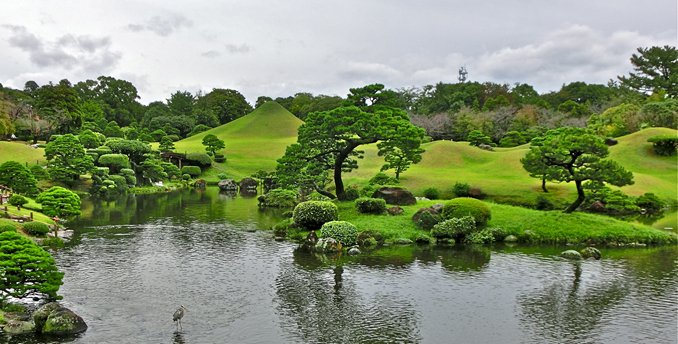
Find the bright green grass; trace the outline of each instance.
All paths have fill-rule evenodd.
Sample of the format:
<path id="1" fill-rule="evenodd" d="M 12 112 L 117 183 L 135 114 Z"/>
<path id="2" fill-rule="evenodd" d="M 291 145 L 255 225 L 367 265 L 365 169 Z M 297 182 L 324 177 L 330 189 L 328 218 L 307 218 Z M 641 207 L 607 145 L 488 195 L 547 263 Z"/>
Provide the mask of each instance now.
<path id="1" fill-rule="evenodd" d="M 7 209 L 8 213 L 20 216 L 29 216 L 32 211 L 34 220 L 37 221 L 43 222 L 47 224 L 53 225 L 54 221 L 49 217 L 41 213 L 36 211 L 23 208 L 21 210 L 17 210 L 17 207 L 9 205 L 7 205 Z M 4 214 L 4 204 L 3 207 L 1 213 Z"/>
<path id="2" fill-rule="evenodd" d="M 200 177 L 209 180 L 216 180 L 219 173 L 226 173 L 230 178 L 239 179 L 249 176 L 259 170 L 274 171 L 276 164 L 276 160 L 283 155 L 287 146 L 296 142 L 297 129 L 303 122 L 295 117 L 276 102 L 267 102 L 248 115 L 226 124 L 180 141 L 175 143 L 176 152 L 204 152 L 205 148 L 202 144 L 202 139 L 209 134 L 214 134 L 220 139 L 225 141 L 226 148 L 220 151 L 228 160 L 223 164 L 214 163 L 212 168 Z"/>
<path id="3" fill-rule="evenodd" d="M 0 164 L 11 160 L 19 162 L 23 164 L 27 162 L 30 164 L 36 164 L 38 160 L 45 161 L 44 152 L 44 148 L 32 148 L 25 142 L 14 141 L 12 142 L 0 141 Z"/>
<path id="4" fill-rule="evenodd" d="M 634 242 L 652 244 L 661 244 L 678 243 L 678 237 L 673 233 L 638 224 L 633 224 L 608 217 L 584 213 L 564 214 L 558 211 L 544 212 L 513 206 L 488 203 L 492 211 L 492 219 L 488 222 L 487 227 L 498 227 L 506 230 L 508 234 L 513 234 L 525 240 L 524 230 L 529 230 L 533 232 L 532 241 L 546 243 L 582 242 L 590 239 L 593 243 L 610 242 L 622 242 L 627 243 Z M 408 206 L 402 206 L 404 213 L 398 216 L 374 215 L 366 215 L 358 213 L 353 202 L 338 202 L 340 220 L 349 221 L 358 227 L 359 231 L 371 229 L 377 230 L 388 240 L 403 238 L 414 240 L 419 234 L 429 234 L 419 229 L 411 220 L 412 216 L 418 209 L 438 203 L 437 201 L 419 201 L 416 205 Z"/>

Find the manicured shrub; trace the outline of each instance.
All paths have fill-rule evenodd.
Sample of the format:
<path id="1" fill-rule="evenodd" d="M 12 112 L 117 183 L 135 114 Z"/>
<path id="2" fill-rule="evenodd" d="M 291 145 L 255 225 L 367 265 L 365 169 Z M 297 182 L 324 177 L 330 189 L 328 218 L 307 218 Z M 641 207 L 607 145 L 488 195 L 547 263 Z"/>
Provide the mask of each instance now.
<path id="1" fill-rule="evenodd" d="M 17 230 L 17 226 L 11 224 L 5 223 L 4 224 L 0 224 L 0 233 L 5 232 L 16 232 Z"/>
<path id="2" fill-rule="evenodd" d="M 0 185 L 12 188 L 14 192 L 29 195 L 33 195 L 37 194 L 37 180 L 33 175 L 23 164 L 16 161 L 6 161 L 0 165 Z M 2 152 L 2 154 L 11 154 L 11 152 Z"/>
<path id="3" fill-rule="evenodd" d="M 487 221 L 491 219 L 491 210 L 485 203 L 479 200 L 471 198 L 456 198 L 445 203 L 442 212 L 443 219 L 461 218 L 467 216 L 472 216 L 478 225 L 484 225 Z"/>
<path id="4" fill-rule="evenodd" d="M 469 184 L 456 182 L 453 187 L 452 191 L 456 197 L 467 197 L 469 196 L 469 192 L 470 186 Z"/>
<path id="5" fill-rule="evenodd" d="M 652 149 L 656 154 L 664 156 L 673 156 L 677 154 L 678 142 L 678 137 L 674 134 L 664 134 L 662 135 L 657 135 L 649 138 L 647 141 L 653 143 Z"/>
<path id="6" fill-rule="evenodd" d="M 182 174 L 188 174 L 192 177 L 195 177 L 200 176 L 201 172 L 201 171 L 200 167 L 196 166 L 183 166 L 181 170 Z"/>
<path id="7" fill-rule="evenodd" d="M 148 134 L 152 137 L 153 141 L 151 142 L 159 142 L 162 138 L 163 137 L 167 136 L 167 133 L 161 129 L 158 129 Z"/>
<path id="8" fill-rule="evenodd" d="M 128 185 L 136 185 L 137 183 L 137 178 L 134 176 L 126 175 L 124 177 Z"/>
<path id="9" fill-rule="evenodd" d="M 552 210 L 555 208 L 554 207 L 553 203 L 543 196 L 538 196 L 536 200 L 535 209 L 540 210 Z"/>
<path id="10" fill-rule="evenodd" d="M 495 239 L 491 232 L 486 229 L 481 231 L 476 232 L 472 232 L 465 236 L 464 243 L 471 244 L 486 244 L 491 243 L 495 241 Z"/>
<path id="11" fill-rule="evenodd" d="M 332 238 L 338 241 L 344 246 L 351 246 L 357 244 L 358 240 L 358 232 L 356 226 L 346 221 L 330 221 L 322 225 L 321 229 L 321 233 L 323 238 Z"/>
<path id="12" fill-rule="evenodd" d="M 452 218 L 441 222 L 435 225 L 431 230 L 431 236 L 437 239 L 450 238 L 457 240 L 461 240 L 467 235 L 475 231 L 476 229 L 476 223 L 472 216 L 465 216 L 460 218 Z"/>
<path id="13" fill-rule="evenodd" d="M 101 155 L 97 161 L 99 165 L 108 167 L 111 169 L 112 173 L 116 173 L 122 169 L 128 169 L 130 166 L 130 162 L 128 156 L 123 154 L 104 154 L 106 155 Z"/>
<path id="14" fill-rule="evenodd" d="M 123 176 L 134 176 L 135 174 L 135 172 L 131 169 L 121 169 L 119 174 Z"/>
<path id="15" fill-rule="evenodd" d="M 192 177 L 188 174 L 183 174 L 182 177 L 183 180 L 188 180 Z"/>
<path id="16" fill-rule="evenodd" d="M 307 201 L 330 201 L 332 200 L 328 197 L 319 193 L 316 191 L 313 192 L 305 197 Z"/>
<path id="17" fill-rule="evenodd" d="M 200 152 L 194 152 L 187 154 L 186 159 L 190 163 L 200 166 L 209 166 L 212 164 L 212 160 L 206 153 Z"/>
<path id="18" fill-rule="evenodd" d="M 384 199 L 374 198 L 360 198 L 355 200 L 355 204 L 356 208 L 360 213 L 367 214 L 382 214 L 386 209 L 386 202 Z"/>
<path id="19" fill-rule="evenodd" d="M 493 146 L 497 146 L 492 143 L 492 142 L 490 138 L 482 133 L 482 132 L 478 130 L 475 130 L 470 132 L 467 138 L 470 144 L 471 145 L 475 146 L 479 146 L 482 144 Z"/>
<path id="20" fill-rule="evenodd" d="M 278 207 L 282 208 L 287 207 L 294 207 L 297 203 L 298 194 L 296 191 L 283 189 L 275 189 L 260 197 L 260 205 L 268 207 Z"/>
<path id="21" fill-rule="evenodd" d="M 14 194 L 8 199 L 9 204 L 16 206 L 22 206 L 25 204 L 29 203 L 29 200 L 24 197 L 20 195 Z"/>
<path id="22" fill-rule="evenodd" d="M 434 187 L 430 187 L 426 189 L 425 189 L 423 193 L 424 193 L 424 197 L 429 198 L 427 199 L 435 200 L 440 198 L 440 193 L 438 189 Z"/>
<path id="23" fill-rule="evenodd" d="M 298 204 L 295 208 L 293 216 L 294 222 L 298 225 L 310 230 L 319 230 L 323 224 L 330 221 L 334 221 L 338 220 L 338 209 L 335 203 L 319 201 L 309 201 Z"/>
<path id="24" fill-rule="evenodd" d="M 385 174 L 380 172 L 381 173 L 377 173 L 374 177 L 369 180 L 369 184 L 372 185 L 384 185 L 399 184 L 399 180 L 396 179 Z"/>
<path id="25" fill-rule="evenodd" d="M 649 213 L 656 213 L 661 211 L 664 206 L 664 202 L 660 199 L 653 193 L 646 193 L 643 195 L 639 196 L 636 200 L 635 204 L 640 208 L 645 209 Z M 10 200 L 11 203 L 11 197 Z"/>
<path id="26" fill-rule="evenodd" d="M 357 189 L 352 187 L 345 190 L 344 194 L 339 195 L 339 200 L 344 201 L 353 201 L 359 198 L 360 197 L 359 193 Z"/>
<path id="27" fill-rule="evenodd" d="M 46 180 L 50 179 L 50 175 L 46 169 L 39 165 L 32 165 L 29 169 L 31 173 L 32 173 L 36 180 L 40 181 L 41 180 Z"/>
<path id="28" fill-rule="evenodd" d="M 443 221 L 442 217 L 439 215 L 435 214 L 425 211 L 426 212 L 422 212 L 416 224 L 423 230 L 429 231 L 437 224 Z"/>
<path id="29" fill-rule="evenodd" d="M 171 180 L 174 177 L 180 178 L 182 177 L 182 173 L 177 166 L 171 163 L 167 162 L 160 162 L 160 166 L 167 175 L 167 178 Z"/>
<path id="30" fill-rule="evenodd" d="M 214 161 L 218 163 L 222 163 L 226 161 L 224 154 L 218 153 L 214 153 Z"/>
<path id="31" fill-rule="evenodd" d="M 228 179 L 228 175 L 224 173 L 220 173 L 216 175 L 218 176 L 217 177 L 221 180 Z"/>
<path id="32" fill-rule="evenodd" d="M 49 226 L 41 222 L 37 222 L 33 221 L 35 222 L 30 222 L 24 223 L 22 227 L 24 231 L 30 235 L 38 237 L 42 237 L 46 235 L 50 231 Z"/>
<path id="33" fill-rule="evenodd" d="M 170 134 L 170 135 L 165 136 L 169 138 L 173 141 L 174 142 L 181 140 L 181 139 L 178 135 L 174 134 Z"/>
<path id="34" fill-rule="evenodd" d="M 78 215 L 82 212 L 80 210 L 81 200 L 79 196 L 71 191 L 62 187 L 55 186 L 38 195 L 35 201 L 43 206 L 43 213 L 48 216 L 66 217 L 71 216 Z"/>
<path id="35" fill-rule="evenodd" d="M 92 174 L 100 177 L 104 177 L 108 175 L 109 175 L 110 169 L 107 167 L 94 167 L 93 171 L 92 169 Z"/>
<path id="36" fill-rule="evenodd" d="M 154 142 L 154 138 L 149 134 L 145 133 L 143 133 L 139 135 L 137 139 L 142 142 L 147 143 Z"/>
<path id="37" fill-rule="evenodd" d="M 124 176 L 116 175 L 110 175 L 109 174 L 108 179 L 114 182 L 115 184 L 116 191 L 120 193 L 124 193 L 128 189 L 127 184 L 127 180 Z"/>
<path id="38" fill-rule="evenodd" d="M 190 137 L 202 132 L 206 131 L 211 129 L 212 128 L 203 124 L 199 124 L 198 126 L 197 124 L 189 134 L 187 134 L 187 137 Z"/>

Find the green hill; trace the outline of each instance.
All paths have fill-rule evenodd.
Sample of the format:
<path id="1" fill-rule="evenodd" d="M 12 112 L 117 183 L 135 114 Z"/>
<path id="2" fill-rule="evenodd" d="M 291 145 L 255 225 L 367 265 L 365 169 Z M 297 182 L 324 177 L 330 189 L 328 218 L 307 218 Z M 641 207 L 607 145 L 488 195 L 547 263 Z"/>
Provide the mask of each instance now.
<path id="1" fill-rule="evenodd" d="M 236 179 L 248 176 L 260 169 L 271 171 L 275 169 L 277 159 L 283 155 L 287 146 L 296 142 L 297 129 L 303 122 L 289 112 L 276 102 L 270 101 L 255 109 L 252 113 L 231 122 L 175 143 L 176 152 L 184 152 L 205 151 L 201 141 L 207 134 L 212 134 L 225 141 L 226 148 L 220 152 L 226 155 L 227 161 L 222 164 L 218 164 L 205 174 L 207 178 L 223 172 Z"/>
<path id="2" fill-rule="evenodd" d="M 31 147 L 25 142 L 21 142 L 17 141 L 11 142 L 0 141 L 0 164 L 12 160 L 23 163 L 36 164 L 38 160 L 45 160 L 43 148 L 35 148 Z"/>

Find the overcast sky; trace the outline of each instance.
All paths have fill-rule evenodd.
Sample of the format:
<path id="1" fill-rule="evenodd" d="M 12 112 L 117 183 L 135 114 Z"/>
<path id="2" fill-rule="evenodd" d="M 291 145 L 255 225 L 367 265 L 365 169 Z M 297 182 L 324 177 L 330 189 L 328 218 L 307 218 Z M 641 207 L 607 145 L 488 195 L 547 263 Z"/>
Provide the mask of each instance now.
<path id="1" fill-rule="evenodd" d="M 208 92 L 213 88 L 237 89 L 253 104 L 258 96 L 288 96 L 300 92 L 345 96 L 349 88 L 381 82 L 391 89 L 456 81 L 459 67 L 466 65 L 470 81 L 531 84 L 541 93 L 559 89 L 562 84 L 577 81 L 602 83 L 631 71 L 630 57 L 637 47 L 677 45 L 678 8 L 676 0 L 511 0 L 489 1 L 422 0 L 264 1 L 252 0 L 230 1 L 92 1 L 28 1 L 0 0 L 0 82 L 6 87 L 21 88 L 29 79 L 41 84 L 68 78 L 72 83 L 105 75 L 130 81 L 138 88 L 142 103 L 167 99 L 174 91 Z"/>

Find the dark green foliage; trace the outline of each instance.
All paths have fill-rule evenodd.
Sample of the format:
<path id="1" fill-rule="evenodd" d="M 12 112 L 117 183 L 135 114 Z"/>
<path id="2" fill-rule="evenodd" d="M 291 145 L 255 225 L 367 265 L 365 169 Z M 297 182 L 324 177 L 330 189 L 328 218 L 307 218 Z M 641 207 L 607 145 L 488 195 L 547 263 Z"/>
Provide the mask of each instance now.
<path id="1" fill-rule="evenodd" d="M 298 204 L 295 208 L 293 218 L 296 224 L 310 230 L 319 230 L 323 224 L 330 221 L 334 221 L 338 220 L 338 209 L 335 203 L 319 201 L 309 201 Z"/>
<path id="2" fill-rule="evenodd" d="M 171 163 L 167 162 L 161 162 L 160 165 L 166 174 L 168 179 L 172 179 L 172 177 L 174 177 L 181 178 L 182 174 L 181 170 L 175 165 Z"/>
<path id="3" fill-rule="evenodd" d="M 541 196 L 538 196 L 536 200 L 535 209 L 540 210 L 553 210 L 554 206 L 552 202 L 550 201 L 545 197 L 540 195 Z"/>
<path id="4" fill-rule="evenodd" d="M 55 186 L 43 192 L 36 197 L 36 202 L 42 204 L 43 213 L 48 216 L 67 217 L 81 214 L 80 207 L 81 201 L 79 196 L 71 191 L 62 187 Z"/>
<path id="5" fill-rule="evenodd" d="M 63 273 L 58 272 L 55 261 L 48 252 L 41 248 L 31 240 L 15 232 L 2 232 L 0 236 L 0 303 L 4 303 L 5 299 L 9 296 L 16 298 L 25 298 L 37 293 L 42 293 L 53 299 L 62 299 L 57 294 L 59 287 L 62 283 Z"/>
<path id="6" fill-rule="evenodd" d="M 467 139 L 472 146 L 480 146 L 481 144 L 490 145 L 494 145 L 489 137 L 483 134 L 481 131 L 477 130 L 472 130 L 468 135 Z"/>
<path id="7" fill-rule="evenodd" d="M 456 182 L 453 187 L 452 190 L 453 194 L 457 197 L 468 197 L 469 195 L 470 184 Z"/>
<path id="8" fill-rule="evenodd" d="M 330 221 L 322 225 L 321 229 L 321 233 L 323 238 L 332 238 L 336 240 L 344 246 L 349 246 L 356 245 L 358 241 L 358 232 L 356 226 L 346 221 Z"/>
<path id="9" fill-rule="evenodd" d="M 473 198 L 456 198 L 445 203 L 441 214 L 444 219 L 460 218 L 467 216 L 472 216 L 475 221 L 478 225 L 483 225 L 487 223 L 487 221 L 491 219 L 491 209 L 483 202 Z"/>
<path id="10" fill-rule="evenodd" d="M 138 140 L 145 143 L 155 142 L 153 137 L 149 134 L 145 133 L 143 133 L 138 136 Z"/>
<path id="11" fill-rule="evenodd" d="M 182 179 L 188 181 L 186 180 L 190 180 L 191 176 L 188 174 L 183 174 L 182 177 Z"/>
<path id="12" fill-rule="evenodd" d="M 132 176 L 136 173 L 133 170 L 129 169 L 121 169 L 119 173 L 120 175 L 125 176 Z"/>
<path id="13" fill-rule="evenodd" d="M 142 170 L 142 174 L 144 179 L 151 179 L 151 181 L 156 182 L 164 179 L 168 177 L 167 173 L 165 172 L 163 167 L 162 167 L 160 162 L 156 160 L 149 159 L 141 163 L 140 166 Z"/>
<path id="14" fill-rule="evenodd" d="M 585 104 L 581 104 L 571 100 L 567 100 L 567 101 L 563 103 L 558 106 L 558 111 L 563 113 L 567 113 L 571 117 L 576 118 L 580 118 L 585 117 L 591 114 L 591 112 Z"/>
<path id="15" fill-rule="evenodd" d="M 31 165 L 29 169 L 31 173 L 32 173 L 36 180 L 40 181 L 41 180 L 46 180 L 50 179 L 50 175 L 46 169 L 39 165 Z"/>
<path id="16" fill-rule="evenodd" d="M 118 193 L 122 194 L 126 193 L 126 192 L 128 188 L 127 184 L 127 180 L 124 176 L 116 175 L 110 175 L 109 174 L 108 179 L 114 182 L 116 187 L 115 188 L 115 192 Z"/>
<path id="17" fill-rule="evenodd" d="M 440 215 L 434 214 L 430 212 L 422 212 L 419 217 L 418 221 L 416 222 L 417 226 L 423 230 L 428 231 L 429 231 L 437 224 L 443 221 L 442 217 Z"/>
<path id="18" fill-rule="evenodd" d="M 186 158 L 187 162 L 195 165 L 202 166 L 211 166 L 212 162 L 211 158 L 205 153 L 199 152 L 197 152 L 187 153 Z"/>
<path id="19" fill-rule="evenodd" d="M 225 148 L 225 144 L 223 140 L 221 140 L 216 136 L 212 134 L 208 134 L 203 138 L 202 143 L 204 145 L 207 152 L 211 152 L 213 154 L 217 152 L 215 151 L 221 150 Z"/>
<path id="20" fill-rule="evenodd" d="M 346 190 L 341 199 L 343 201 L 353 201 L 359 198 L 360 197 L 359 192 L 356 188 L 350 188 Z"/>
<path id="21" fill-rule="evenodd" d="M 291 190 L 279 189 L 275 189 L 264 195 L 263 201 L 260 205 L 268 207 L 293 207 L 297 204 L 298 192 Z"/>
<path id="22" fill-rule="evenodd" d="M 129 159 L 126 155 L 122 154 L 106 154 L 100 156 L 98 160 L 98 164 L 102 166 L 109 167 L 111 173 L 118 173 L 122 169 L 126 169 L 130 167 L 130 163 Z"/>
<path id="23" fill-rule="evenodd" d="M 126 175 L 128 176 L 124 176 L 125 179 L 128 185 L 136 185 L 137 183 L 137 178 L 134 176 Z"/>
<path id="24" fill-rule="evenodd" d="M 124 138 L 125 136 L 124 132 L 118 125 L 115 121 L 110 121 L 104 130 L 103 133 L 107 138 Z"/>
<path id="25" fill-rule="evenodd" d="M 194 109 L 205 110 L 210 110 L 218 119 L 220 124 L 224 124 L 236 119 L 244 116 L 251 112 L 252 108 L 241 93 L 235 90 L 229 89 L 219 89 L 215 88 L 210 93 L 198 98 Z"/>
<path id="26" fill-rule="evenodd" d="M 6 223 L 2 223 L 4 224 L 0 224 L 0 233 L 5 232 L 17 232 L 18 226 L 16 226 L 12 224 Z"/>
<path id="27" fill-rule="evenodd" d="M 29 203 L 29 200 L 22 196 L 17 194 L 14 194 L 9 198 L 8 203 L 15 206 L 22 206 L 25 204 Z"/>
<path id="28" fill-rule="evenodd" d="M 31 196 L 37 194 L 37 181 L 32 173 L 20 163 L 15 161 L 10 160 L 0 165 L 0 184 L 11 188 L 14 192 Z"/>
<path id="29" fill-rule="evenodd" d="M 201 171 L 200 167 L 196 166 L 183 166 L 181 170 L 182 174 L 188 174 L 192 177 L 195 177 L 200 176 L 201 172 Z"/>
<path id="30" fill-rule="evenodd" d="M 214 161 L 218 163 L 222 163 L 226 161 L 226 159 L 224 155 L 219 153 L 214 153 Z"/>
<path id="31" fill-rule="evenodd" d="M 433 200 L 439 199 L 440 197 L 440 191 L 435 187 L 428 187 L 430 188 L 426 188 L 423 193 L 426 198 Z"/>
<path id="32" fill-rule="evenodd" d="M 111 141 L 107 141 L 107 146 L 111 149 L 113 153 L 117 153 L 127 155 L 130 161 L 136 164 L 140 163 L 146 159 L 145 154 L 152 153 L 152 148 L 147 144 L 137 140 L 130 140 L 118 139 Z"/>
<path id="33" fill-rule="evenodd" d="M 645 193 L 637 198 L 635 204 L 640 208 L 645 209 L 649 213 L 656 213 L 660 212 L 665 205 L 665 203 L 661 200 L 653 193 Z"/>
<path id="34" fill-rule="evenodd" d="M 101 176 L 99 177 L 104 177 L 108 175 L 110 170 L 108 167 L 95 167 L 92 171 L 92 175 Z"/>
<path id="35" fill-rule="evenodd" d="M 170 152 L 174 151 L 175 148 L 173 139 L 168 136 L 164 136 L 160 141 L 159 148 L 160 152 Z"/>
<path id="36" fill-rule="evenodd" d="M 98 137 L 90 130 L 84 130 L 78 135 L 78 139 L 81 144 L 86 148 L 90 149 L 100 147 L 101 143 Z"/>
<path id="37" fill-rule="evenodd" d="M 515 147 L 526 143 L 526 142 L 523 136 L 519 132 L 515 131 L 511 131 L 507 133 L 505 137 L 500 140 L 499 145 L 501 147 Z"/>
<path id="38" fill-rule="evenodd" d="M 647 141 L 653 143 L 652 151 L 659 155 L 666 156 L 673 156 L 677 154 L 678 142 L 678 137 L 673 134 L 665 134 L 663 135 L 657 135 L 649 138 Z"/>
<path id="39" fill-rule="evenodd" d="M 473 217 L 469 216 L 465 216 L 458 218 L 451 218 L 434 225 L 430 232 L 432 237 L 439 239 L 451 238 L 460 241 L 467 235 L 475 231 L 476 231 L 476 224 Z"/>
<path id="40" fill-rule="evenodd" d="M 647 92 L 658 93 L 662 91 L 666 92 L 670 97 L 674 98 L 678 97 L 678 50 L 673 46 L 666 45 L 663 47 L 655 46 L 648 48 L 637 48 L 639 55 L 633 54 L 631 58 L 631 62 L 634 66 L 635 73 L 629 73 L 629 77 L 621 76 L 618 77 L 622 84 L 636 90 L 643 92 Z"/>
<path id="41" fill-rule="evenodd" d="M 134 128 L 130 128 L 126 133 L 125 138 L 128 140 L 135 140 L 139 138 L 139 132 Z"/>
<path id="42" fill-rule="evenodd" d="M 160 129 L 158 129 L 148 134 L 153 138 L 153 142 L 159 142 L 162 138 L 163 137 L 167 136 L 167 134 L 164 130 Z"/>
<path id="43" fill-rule="evenodd" d="M 390 177 L 384 173 L 379 172 L 381 173 L 377 173 L 374 177 L 369 180 L 369 184 L 372 185 L 388 185 L 399 184 L 399 180 L 398 180 L 394 178 Z"/>
<path id="44" fill-rule="evenodd" d="M 355 204 L 356 208 L 360 213 L 367 214 L 383 214 L 386 210 L 386 202 L 384 199 L 376 198 L 360 198 L 355 200 Z"/>
<path id="45" fill-rule="evenodd" d="M 642 117 L 644 122 L 654 127 L 664 127 L 678 129 L 678 99 L 664 99 L 661 101 L 645 103 L 642 108 Z"/>
<path id="46" fill-rule="evenodd" d="M 28 234 L 32 236 L 40 237 L 44 237 L 50 230 L 49 226 L 44 223 L 35 221 L 31 222 L 27 222 L 23 224 L 22 229 Z"/>

